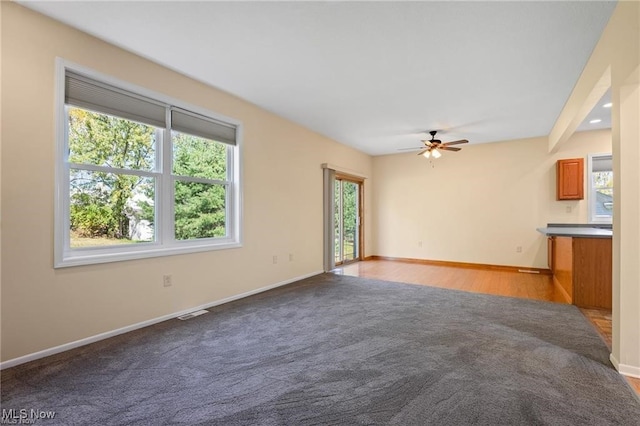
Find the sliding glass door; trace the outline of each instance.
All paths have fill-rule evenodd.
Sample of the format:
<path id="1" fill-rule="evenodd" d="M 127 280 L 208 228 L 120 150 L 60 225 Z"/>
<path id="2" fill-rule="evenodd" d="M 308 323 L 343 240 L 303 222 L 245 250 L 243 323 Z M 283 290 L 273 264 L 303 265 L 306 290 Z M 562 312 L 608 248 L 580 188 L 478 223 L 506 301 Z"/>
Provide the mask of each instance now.
<path id="1" fill-rule="evenodd" d="M 334 246 L 335 265 L 338 265 L 360 259 L 360 249 L 361 223 L 360 219 L 361 191 L 361 182 L 358 182 L 336 176 L 334 183 Z"/>

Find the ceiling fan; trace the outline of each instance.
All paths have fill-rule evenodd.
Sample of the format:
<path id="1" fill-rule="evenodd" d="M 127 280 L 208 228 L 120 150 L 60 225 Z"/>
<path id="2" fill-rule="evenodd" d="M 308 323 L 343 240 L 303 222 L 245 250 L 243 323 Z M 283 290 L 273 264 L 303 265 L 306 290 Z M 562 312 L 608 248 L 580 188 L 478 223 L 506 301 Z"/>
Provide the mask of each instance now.
<path id="1" fill-rule="evenodd" d="M 465 139 L 443 143 L 441 140 L 435 139 L 436 131 L 430 131 L 431 139 L 429 140 L 422 140 L 425 146 L 417 155 L 422 155 L 426 158 L 439 158 L 441 154 L 440 150 L 455 151 L 460 151 L 461 148 L 450 146 L 461 144 L 468 143 L 469 141 Z"/>

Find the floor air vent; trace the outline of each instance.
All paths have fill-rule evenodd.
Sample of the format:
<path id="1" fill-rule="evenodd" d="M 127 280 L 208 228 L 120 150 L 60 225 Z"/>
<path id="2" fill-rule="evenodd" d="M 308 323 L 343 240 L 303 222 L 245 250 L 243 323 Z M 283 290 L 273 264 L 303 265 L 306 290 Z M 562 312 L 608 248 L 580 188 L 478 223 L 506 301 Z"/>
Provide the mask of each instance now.
<path id="1" fill-rule="evenodd" d="M 183 320 L 187 320 L 198 316 L 204 314 L 208 313 L 210 311 L 204 310 L 199 310 L 197 311 L 191 312 L 177 317 L 178 319 Z"/>

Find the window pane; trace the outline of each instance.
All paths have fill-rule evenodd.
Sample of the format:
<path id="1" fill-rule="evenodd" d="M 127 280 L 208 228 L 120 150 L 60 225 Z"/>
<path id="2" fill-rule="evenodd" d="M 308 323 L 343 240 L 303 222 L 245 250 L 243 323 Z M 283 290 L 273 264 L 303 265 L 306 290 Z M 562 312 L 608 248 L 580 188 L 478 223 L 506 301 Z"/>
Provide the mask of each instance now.
<path id="1" fill-rule="evenodd" d="M 226 195 L 225 186 L 221 185 L 192 182 L 175 181 L 175 239 L 183 240 L 203 238 L 226 237 Z"/>
<path id="2" fill-rule="evenodd" d="M 154 241 L 155 237 L 154 228 L 154 217 L 155 179 L 147 177 L 72 169 L 70 173 L 70 248 L 89 247 Z"/>
<path id="3" fill-rule="evenodd" d="M 344 251 L 343 258 L 345 261 L 354 260 L 356 257 L 356 242 L 357 228 L 357 196 L 358 184 L 353 182 L 345 181 L 343 183 L 343 253 Z"/>
<path id="4" fill-rule="evenodd" d="M 340 243 L 341 239 L 341 234 L 342 218 L 341 214 L 342 208 L 341 202 L 342 198 L 341 194 L 342 192 L 342 185 L 340 180 L 336 179 L 334 182 L 334 256 L 336 264 L 343 261 L 341 248 L 342 248 Z"/>
<path id="5" fill-rule="evenodd" d="M 608 217 L 612 216 L 613 210 L 613 171 L 595 171 L 592 173 L 593 185 L 595 192 L 595 217 Z"/>
<path id="6" fill-rule="evenodd" d="M 595 188 L 613 188 L 613 171 L 595 171 L 592 173 L 593 179 L 593 184 Z"/>
<path id="7" fill-rule="evenodd" d="M 600 188 L 595 191 L 596 209 L 595 216 L 612 216 L 613 210 L 613 188 Z"/>
<path id="8" fill-rule="evenodd" d="M 227 149 L 228 145 L 205 138 L 194 136 L 179 132 L 172 131 L 173 153 L 173 174 L 179 176 L 185 176 L 227 181 Z"/>
<path id="9" fill-rule="evenodd" d="M 69 160 L 71 163 L 86 164 L 127 169 L 151 171 L 155 169 L 156 143 L 161 134 L 156 127 L 121 118 L 94 112 L 79 108 L 68 107 Z"/>
<path id="10" fill-rule="evenodd" d="M 591 190 L 590 211 L 590 220 L 594 222 L 611 222 L 613 213 L 613 186 L 612 155 L 609 154 L 605 155 L 591 155 L 590 186 Z"/>

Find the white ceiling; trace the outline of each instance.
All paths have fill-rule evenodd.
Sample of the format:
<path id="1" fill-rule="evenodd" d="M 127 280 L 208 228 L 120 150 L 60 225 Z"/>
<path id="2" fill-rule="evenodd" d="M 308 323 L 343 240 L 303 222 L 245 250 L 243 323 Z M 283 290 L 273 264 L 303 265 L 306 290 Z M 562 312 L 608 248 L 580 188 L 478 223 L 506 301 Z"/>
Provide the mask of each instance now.
<path id="1" fill-rule="evenodd" d="M 548 135 L 615 7 L 615 2 L 520 2 L 266 2 L 95 2 L 19 1 L 22 4 L 170 68 L 231 93 L 336 140 L 373 155 L 397 153 L 398 149 L 418 146 L 426 130 L 439 130 L 442 141 L 464 138 L 479 143 Z"/>

